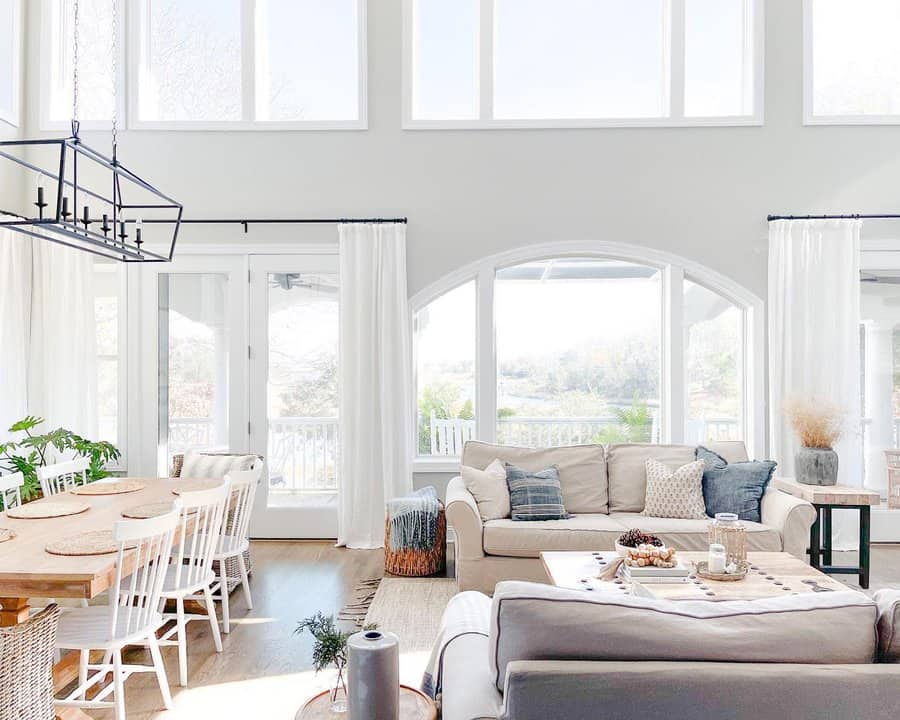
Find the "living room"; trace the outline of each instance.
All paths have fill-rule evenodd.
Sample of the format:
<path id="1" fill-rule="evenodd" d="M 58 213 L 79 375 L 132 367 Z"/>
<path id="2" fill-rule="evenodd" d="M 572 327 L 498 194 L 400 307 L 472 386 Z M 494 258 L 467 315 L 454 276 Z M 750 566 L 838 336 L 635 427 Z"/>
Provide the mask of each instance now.
<path id="1" fill-rule="evenodd" d="M 900 5 L 889 0 L 330 0 L 0 0 L 0 707 L 16 718 L 438 718 L 889 717 L 897 705 L 900 607 L 900 161 Z"/>

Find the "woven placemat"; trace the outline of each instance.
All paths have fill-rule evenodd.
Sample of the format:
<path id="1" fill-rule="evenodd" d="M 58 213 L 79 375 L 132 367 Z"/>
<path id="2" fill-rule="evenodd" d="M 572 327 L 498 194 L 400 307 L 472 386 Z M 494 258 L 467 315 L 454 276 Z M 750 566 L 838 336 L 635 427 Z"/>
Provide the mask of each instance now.
<path id="1" fill-rule="evenodd" d="M 75 515 L 86 511 L 91 508 L 88 503 L 78 500 L 62 500 L 48 499 L 22 505 L 8 510 L 6 515 L 11 518 L 22 519 L 45 519 Z"/>
<path id="2" fill-rule="evenodd" d="M 217 479 L 202 479 L 184 482 L 179 485 L 172 488 L 171 492 L 177 496 L 184 492 L 194 492 L 212 489 L 221 485 L 223 480 Z"/>
<path id="3" fill-rule="evenodd" d="M 0 543 L 10 540 L 16 537 L 16 533 L 10 529 L 4 528 L 0 528 Z"/>
<path id="4" fill-rule="evenodd" d="M 113 538 L 112 530 L 101 530 L 99 531 L 87 531 L 58 540 L 48 544 L 44 549 L 50 554 L 66 556 L 88 556 L 113 553 L 117 551 L 117 545 Z"/>
<path id="5" fill-rule="evenodd" d="M 110 495 L 126 493 L 138 491 L 144 489 L 144 483 L 134 480 L 121 480 L 110 482 L 97 482 L 73 488 L 70 492 L 77 495 Z"/>
<path id="6" fill-rule="evenodd" d="M 160 516 L 170 512 L 173 508 L 173 502 L 158 502 L 135 506 L 126 509 L 122 511 L 121 515 L 126 518 L 135 519 L 146 519 Z"/>

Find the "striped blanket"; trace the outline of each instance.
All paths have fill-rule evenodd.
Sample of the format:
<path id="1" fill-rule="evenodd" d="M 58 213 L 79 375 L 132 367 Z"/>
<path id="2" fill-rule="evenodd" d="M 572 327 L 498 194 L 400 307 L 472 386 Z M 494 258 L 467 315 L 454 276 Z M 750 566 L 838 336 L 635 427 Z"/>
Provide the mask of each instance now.
<path id="1" fill-rule="evenodd" d="M 435 487 L 427 487 L 416 491 L 409 495 L 388 501 L 387 508 L 390 525 L 390 550 L 431 550 L 436 543 L 438 514 L 440 510 L 440 504 Z"/>

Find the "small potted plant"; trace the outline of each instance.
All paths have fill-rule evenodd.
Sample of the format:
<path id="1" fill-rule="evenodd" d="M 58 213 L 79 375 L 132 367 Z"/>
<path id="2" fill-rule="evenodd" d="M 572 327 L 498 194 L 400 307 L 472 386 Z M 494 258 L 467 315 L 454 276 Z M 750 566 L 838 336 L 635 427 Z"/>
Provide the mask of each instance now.
<path id="1" fill-rule="evenodd" d="M 837 484 L 838 464 L 838 456 L 833 447 L 841 436 L 844 417 L 844 412 L 837 406 L 830 402 L 812 398 L 804 398 L 789 402 L 785 407 L 785 411 L 800 439 L 801 445 L 795 456 L 795 472 L 797 481 L 804 484 L 825 486 Z"/>
<path id="2" fill-rule="evenodd" d="M 293 634 L 301 634 L 306 630 L 314 637 L 313 654 L 313 664 L 317 673 L 333 665 L 337 672 L 334 684 L 330 692 L 331 708 L 333 712 L 342 713 L 347 711 L 347 692 L 345 671 L 348 659 L 347 648 L 347 641 L 354 632 L 344 632 L 337 626 L 334 616 L 327 616 L 319 611 L 312 616 L 300 621 Z M 375 628 L 375 624 L 366 625 L 363 629 L 367 630 Z"/>

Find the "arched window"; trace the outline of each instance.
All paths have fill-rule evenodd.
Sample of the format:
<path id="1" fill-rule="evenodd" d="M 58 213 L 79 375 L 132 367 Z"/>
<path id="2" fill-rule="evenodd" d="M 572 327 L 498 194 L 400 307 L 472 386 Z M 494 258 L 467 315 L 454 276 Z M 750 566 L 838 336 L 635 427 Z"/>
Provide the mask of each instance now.
<path id="1" fill-rule="evenodd" d="M 708 269 L 675 256 L 625 245 L 569 243 L 517 251 L 482 260 L 413 297 L 417 384 L 417 470 L 447 469 L 469 438 L 535 447 L 589 443 L 649 442 L 698 444 L 709 440 L 744 439 L 752 451 L 764 452 L 761 343 L 763 302 L 747 291 Z"/>

